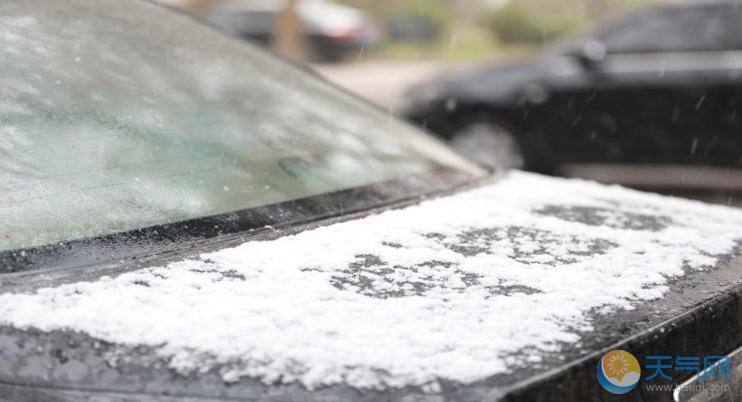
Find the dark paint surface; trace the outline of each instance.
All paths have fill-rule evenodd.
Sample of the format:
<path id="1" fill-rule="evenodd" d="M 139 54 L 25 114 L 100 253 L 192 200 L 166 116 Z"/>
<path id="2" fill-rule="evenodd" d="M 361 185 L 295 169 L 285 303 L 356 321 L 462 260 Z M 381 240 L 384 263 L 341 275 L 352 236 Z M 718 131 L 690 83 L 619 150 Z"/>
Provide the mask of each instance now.
<path id="1" fill-rule="evenodd" d="M 468 385 L 445 382 L 440 393 L 427 393 L 417 388 L 376 391 L 337 386 L 310 391 L 298 385 L 269 386 L 248 378 L 227 385 L 216 370 L 188 376 L 175 373 L 148 348 L 112 344 L 70 331 L 45 332 L 0 326 L 0 401 L 68 402 L 73 401 L 169 401 L 253 400 L 382 401 L 386 400 L 459 401 L 504 400 L 512 401 L 585 400 L 669 400 L 670 394 L 651 394 L 638 390 L 624 397 L 614 398 L 601 389 L 595 378 L 595 365 L 604 351 L 619 348 L 631 351 L 641 359 L 646 354 L 690 355 L 723 354 L 737 347 L 742 336 L 740 323 L 742 259 L 730 257 L 713 270 L 691 273 L 673 282 L 664 299 L 639 305 L 636 310 L 593 316 L 594 330 L 584 334 L 581 344 L 566 345 L 562 353 L 548 357 L 542 366 L 524 369 Z M 363 216 L 375 209 L 415 202 L 442 188 L 465 184 L 466 180 L 439 177 L 400 187 L 381 187 L 335 194 L 319 199 L 308 199 L 286 205 L 283 215 L 273 210 L 249 211 L 209 218 L 210 228 L 191 222 L 164 229 L 153 228 L 103 239 L 89 239 L 67 245 L 3 255 L 1 260 L 7 273 L 0 274 L 0 291 L 30 291 L 36 288 L 98 278 L 171 261 L 250 240 L 273 238 L 333 222 Z M 600 211 L 576 207 L 568 209 L 545 207 L 540 213 L 565 220 L 602 225 Z M 644 230 L 660 230 L 666 222 L 653 216 L 627 216 L 611 224 Z M 457 244 L 449 245 L 460 251 L 477 252 L 475 239 L 496 237 L 494 229 L 462 233 Z M 363 285 L 363 268 L 376 262 L 373 256 L 368 256 L 351 269 L 360 273 L 356 283 L 338 282 L 336 286 Z M 539 231 L 514 226 L 508 230 L 521 235 L 537 237 Z M 612 245 L 597 243 L 590 246 L 588 253 L 598 253 Z M 360 287 L 364 291 L 380 297 L 395 296 L 374 293 L 374 289 Z M 276 224 L 275 230 L 265 226 Z"/>
<path id="2" fill-rule="evenodd" d="M 737 347 L 742 336 L 740 321 L 742 265 L 742 251 L 738 248 L 711 270 L 690 273 L 670 283 L 670 290 L 663 299 L 639 304 L 635 310 L 607 314 L 595 312 L 589 316 L 595 329 L 581 334 L 581 342 L 563 346 L 562 352 L 546 356 L 542 363 L 467 385 L 444 381 L 441 392 L 430 393 L 416 387 L 382 390 L 360 390 L 347 386 L 335 386 L 309 390 L 297 384 L 268 386 L 256 380 L 245 378 L 233 383 L 224 383 L 218 366 L 204 373 L 187 375 L 176 373 L 150 347 L 119 345 L 94 339 L 85 334 L 67 331 L 46 332 L 0 326 L 0 394 L 12 401 L 40 400 L 45 401 L 113 400 L 134 401 L 147 400 L 166 401 L 171 397 L 199 400 L 346 401 L 420 400 L 427 401 L 517 401 L 628 400 L 641 401 L 670 400 L 670 393 L 647 393 L 641 387 L 619 398 L 613 397 L 601 388 L 595 376 L 596 363 L 605 351 L 619 348 L 632 352 L 640 361 L 651 354 L 690 356 L 727 353 Z M 397 294 L 379 293 L 364 276 L 384 274 L 367 268 L 379 263 L 377 256 L 368 255 L 347 267 L 356 274 L 339 278 L 335 286 L 350 286 L 371 297 L 401 297 Z M 88 271 L 84 276 L 68 270 L 50 283 L 48 275 L 30 271 L 22 277 L 6 276 L 4 288 L 31 290 L 36 287 L 93 278 Z M 564 220 L 602 226 L 600 211 L 578 208 L 565 209 L 545 207 L 538 213 Z M 478 239 L 495 239 L 501 228 L 461 233 L 458 242 L 446 245 L 462 253 L 476 255 Z M 610 222 L 615 227 L 659 231 L 668 223 L 651 216 L 632 216 Z M 343 217 L 329 221 L 322 221 L 276 233 L 268 233 L 231 239 L 232 242 L 273 238 L 337 221 Z M 616 246 L 611 244 L 592 244 L 585 252 L 589 257 Z M 508 230 L 541 239 L 540 234 L 532 228 L 513 227 Z M 185 257 L 177 254 L 149 261 L 145 265 L 153 266 Z M 196 248 L 193 254 L 231 244 L 218 241 L 208 247 Z M 516 254 L 527 259 L 531 252 L 515 250 Z M 412 286 L 404 287 L 408 292 L 425 291 Z M 545 239 L 541 241 L 565 242 L 570 239 Z M 462 278 L 462 282 L 469 283 L 477 278 Z M 119 267 L 119 272 L 137 267 Z M 100 271 L 96 275 L 111 274 L 111 271 Z M 519 293 L 529 289 L 513 289 Z M 83 391 L 95 391 L 87 396 Z"/>

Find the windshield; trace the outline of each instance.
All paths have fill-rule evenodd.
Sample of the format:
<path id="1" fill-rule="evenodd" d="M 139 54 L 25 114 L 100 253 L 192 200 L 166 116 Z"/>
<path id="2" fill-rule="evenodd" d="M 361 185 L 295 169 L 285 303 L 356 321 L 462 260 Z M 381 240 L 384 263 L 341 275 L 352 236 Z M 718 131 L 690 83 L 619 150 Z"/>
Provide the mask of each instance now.
<path id="1" fill-rule="evenodd" d="M 474 175 L 482 173 L 427 136 L 298 69 L 170 11 L 145 2 L 113 0 L 70 0 L 62 2 L 7 0 L 0 3 L 0 155 L 0 251 L 26 248 L 206 217 L 348 189 L 445 168 Z"/>

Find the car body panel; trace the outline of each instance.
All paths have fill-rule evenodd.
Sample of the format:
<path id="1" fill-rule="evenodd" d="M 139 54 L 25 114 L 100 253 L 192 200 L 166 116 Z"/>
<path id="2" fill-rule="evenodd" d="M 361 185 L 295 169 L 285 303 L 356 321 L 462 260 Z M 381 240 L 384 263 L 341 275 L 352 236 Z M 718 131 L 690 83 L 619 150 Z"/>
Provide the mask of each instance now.
<path id="1" fill-rule="evenodd" d="M 244 156 L 242 139 L 259 137 L 259 130 L 244 133 L 256 122 L 288 124 L 269 133 L 289 133 L 282 158 L 262 166 L 293 186 L 273 203 L 257 200 L 267 188 L 249 193 L 246 174 L 229 189 L 217 184 L 217 194 L 246 192 L 242 211 L 199 209 L 181 220 L 108 227 L 32 247 L 10 246 L 16 233 L 3 233 L 0 260 L 0 400 L 20 401 L 325 400 L 568 400 L 606 397 L 594 378 L 595 360 L 607 349 L 620 346 L 638 353 L 724 353 L 739 345 L 738 307 L 740 211 L 581 182 L 550 179 L 520 172 L 496 177 L 458 158 L 440 144 L 283 63 L 148 3 L 95 0 L 31 7 L 27 1 L 0 4 L 10 15 L 2 32 L 12 46 L 4 47 L 11 85 L 1 110 L 10 116 L 14 149 L 0 148 L 10 162 L 46 133 L 76 139 L 78 116 L 92 116 L 121 130 L 121 139 L 172 137 L 192 131 L 213 140 L 215 134 L 236 133 L 225 145 L 228 157 Z M 354 185 L 298 188 L 326 178 L 316 168 L 322 158 L 290 153 L 318 134 L 332 136 L 331 155 L 355 134 L 384 150 L 404 142 L 404 170 L 380 175 L 386 169 L 365 169 Z M 115 198 L 98 209 L 78 190 L 73 197 L 55 197 L 45 226 L 24 225 L 49 230 L 49 223 L 107 222 L 104 213 L 132 206 Z M 51 169 L 31 155 L 2 173 L 45 194 L 61 181 L 24 182 L 35 167 Z M 166 212 L 192 194 L 189 187 L 155 187 L 135 204 L 143 210 L 167 198 Z M 169 28 L 154 48 L 147 39 L 164 26 Z M 53 158 L 70 150 L 64 147 L 39 147 Z M 85 100 L 94 94 L 115 107 L 103 108 Z M 128 153 L 106 148 L 90 155 L 124 156 Z M 122 122 L 121 109 L 143 116 Z M 633 398 L 660 399 L 668 395 L 646 395 L 637 390 Z M 137 176 L 122 176 L 124 184 L 137 187 Z M 13 206 L 27 212 L 34 197 Z M 115 195 L 109 185 L 95 200 Z M 287 107 L 263 109 L 269 99 Z M 65 106 L 49 113 L 38 104 Z M 48 121 L 72 123 L 59 131 Z M 138 56 L 133 66 L 119 55 Z M 90 41 L 90 32 L 101 32 L 98 42 Z M 221 130 L 203 130 L 204 120 Z M 89 32 L 85 21 L 102 24 Z M 245 104 L 245 95 L 264 95 Z M 87 50 L 78 60 L 70 50 Z M 400 157 L 383 160 L 387 169 Z M 60 219 L 77 207 L 75 218 Z M 39 67 L 37 74 L 27 74 L 26 67 Z M 3 220 L 16 217 L 3 208 Z M 132 120 L 147 130 L 133 131 Z M 74 68 L 52 68 L 52 61 Z M 262 112 L 245 119 L 245 110 Z M 255 90 L 270 82 L 274 89 Z M 198 119 L 181 118 L 197 111 Z"/>
<path id="2" fill-rule="evenodd" d="M 560 383 L 562 400 L 604 395 L 593 375 L 595 356 L 620 343 L 636 353 L 698 353 L 703 350 L 733 350 L 739 326 L 723 320 L 714 332 L 689 334 L 716 314 L 734 318 L 734 294 L 739 282 L 740 211 L 589 183 L 515 173 L 494 182 L 413 206 L 266 240 L 254 239 L 240 246 L 115 276 L 17 292 L 12 285 L 0 295 L 2 384 L 55 386 L 68 389 L 245 400 L 379 400 L 413 398 L 424 400 L 554 400 L 553 381 Z M 638 391 L 634 398 L 655 398 Z"/>

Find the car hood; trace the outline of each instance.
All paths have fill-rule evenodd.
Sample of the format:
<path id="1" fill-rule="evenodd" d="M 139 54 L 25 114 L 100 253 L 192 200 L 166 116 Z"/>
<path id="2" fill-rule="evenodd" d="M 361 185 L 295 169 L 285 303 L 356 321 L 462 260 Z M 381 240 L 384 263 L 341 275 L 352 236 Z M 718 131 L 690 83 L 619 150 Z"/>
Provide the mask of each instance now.
<path id="1" fill-rule="evenodd" d="M 412 87 L 407 93 L 407 99 L 413 103 L 423 103 L 431 101 L 452 98 L 460 100 L 486 100 L 490 101 L 508 97 L 512 98 L 512 94 L 518 89 L 529 82 L 538 81 L 548 73 L 547 64 L 540 61 L 525 62 L 483 66 L 460 71 L 445 73 L 431 80 Z"/>
<path id="2" fill-rule="evenodd" d="M 543 91 L 547 85 L 556 79 L 560 81 L 578 79 L 581 73 L 579 66 L 569 58 L 544 55 L 531 61 L 491 65 L 443 74 L 431 80 L 414 86 L 407 91 L 405 107 L 412 111 L 451 100 L 463 103 L 471 103 L 484 102 L 491 104 L 504 103 L 510 105 L 520 98 L 536 91 Z"/>
<path id="3" fill-rule="evenodd" d="M 225 383 L 228 395 L 247 382 L 265 387 L 292 386 L 311 391 L 336 386 L 374 390 L 415 388 L 433 394 L 450 384 L 470 384 L 527 370 L 531 374 L 547 371 L 577 346 L 600 337 L 596 323 L 666 297 L 679 278 L 716 269 L 735 256 L 742 236 L 742 211 L 597 184 L 514 172 L 492 183 L 416 205 L 264 241 L 256 241 L 163 266 L 22 293 L 0 294 L 0 380 L 81 387 L 80 383 L 153 390 L 180 376 L 193 385 L 201 375 L 212 385 L 183 387 L 196 394 Z M 130 370 L 125 382 L 111 379 L 133 361 L 151 371 L 166 370 L 165 380 L 136 379 Z M 103 366 L 75 376 L 60 368 L 70 364 Z M 77 348 L 98 347 L 92 364 Z M 59 350 L 58 339 L 76 339 Z M 612 334 L 601 337 L 614 343 L 618 339 Z"/>

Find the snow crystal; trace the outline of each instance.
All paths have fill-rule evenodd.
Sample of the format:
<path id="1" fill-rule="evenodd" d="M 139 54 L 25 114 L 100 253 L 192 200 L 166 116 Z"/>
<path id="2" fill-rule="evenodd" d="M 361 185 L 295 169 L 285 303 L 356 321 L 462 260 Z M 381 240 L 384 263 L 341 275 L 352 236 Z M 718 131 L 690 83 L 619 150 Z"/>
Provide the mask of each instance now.
<path id="1" fill-rule="evenodd" d="M 580 340 L 580 332 L 592 329 L 588 312 L 633 308 L 637 303 L 662 297 L 668 288 L 668 280 L 691 270 L 714 268 L 720 257 L 732 253 L 741 237 L 742 213 L 735 210 L 579 181 L 549 178 L 516 172 L 494 183 L 415 206 L 319 228 L 269 241 L 254 241 L 189 260 L 107 278 L 39 290 L 32 294 L 0 294 L 0 322 L 20 328 L 79 330 L 101 339 L 125 345 L 148 345 L 180 373 L 218 368 L 226 382 L 249 376 L 270 383 L 299 382 L 309 388 L 340 383 L 373 388 L 421 385 L 434 390 L 439 378 L 468 383 L 542 359 L 537 352 L 558 352 L 563 345 Z"/>

